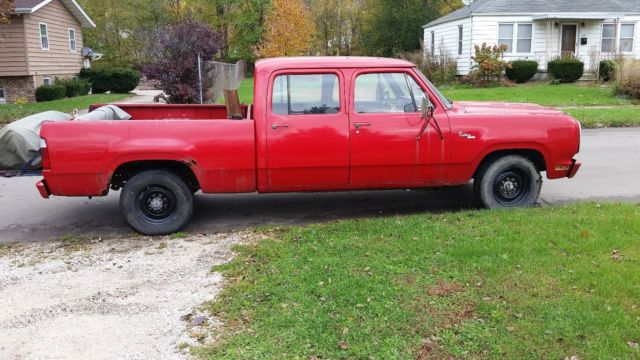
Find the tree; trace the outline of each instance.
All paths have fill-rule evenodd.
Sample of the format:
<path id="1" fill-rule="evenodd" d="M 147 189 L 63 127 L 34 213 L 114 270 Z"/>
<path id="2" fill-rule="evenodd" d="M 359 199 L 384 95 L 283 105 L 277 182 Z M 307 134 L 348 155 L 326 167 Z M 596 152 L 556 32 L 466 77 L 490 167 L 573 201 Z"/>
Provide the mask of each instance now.
<path id="1" fill-rule="evenodd" d="M 10 22 L 10 18 L 15 9 L 14 0 L 0 0 L 0 24 L 7 24 Z"/>
<path id="2" fill-rule="evenodd" d="M 301 0 L 272 0 L 272 8 L 265 22 L 265 28 L 260 42 L 258 46 L 258 52 L 261 57 L 294 56 L 308 53 L 315 31 L 315 27 L 309 17 L 309 12 L 305 7 Z"/>
<path id="3" fill-rule="evenodd" d="M 357 51 L 357 48 L 363 16 L 364 0 L 307 0 L 317 29 L 313 47 L 314 52 L 325 55 L 350 55 Z"/>
<path id="4" fill-rule="evenodd" d="M 144 66 L 142 71 L 148 78 L 159 80 L 159 88 L 167 95 L 159 97 L 169 103 L 197 103 L 199 99 L 198 53 L 204 61 L 210 60 L 220 51 L 223 46 L 221 33 L 215 31 L 205 23 L 194 20 L 191 15 L 187 15 L 182 21 L 176 24 L 167 26 L 160 36 L 157 45 L 157 52 L 154 60 Z M 212 87 L 211 79 L 204 76 L 202 85 L 203 93 L 203 99 L 206 101 L 210 100 L 211 95 L 208 90 Z"/>
<path id="5" fill-rule="evenodd" d="M 423 32 L 422 26 L 440 16 L 440 10 L 441 0 L 366 0 L 365 5 L 369 12 L 365 20 L 361 41 L 361 51 L 365 54 L 379 56 L 395 56 L 402 52 L 420 49 L 420 42 Z"/>

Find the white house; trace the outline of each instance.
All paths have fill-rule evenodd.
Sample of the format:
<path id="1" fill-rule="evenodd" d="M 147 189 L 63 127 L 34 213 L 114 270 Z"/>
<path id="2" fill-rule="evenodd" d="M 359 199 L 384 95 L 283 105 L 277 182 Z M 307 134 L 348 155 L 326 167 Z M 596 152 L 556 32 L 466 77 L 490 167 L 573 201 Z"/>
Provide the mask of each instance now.
<path id="1" fill-rule="evenodd" d="M 640 0 L 474 0 L 468 5 L 443 17 L 437 19 L 424 26 L 424 37 L 425 51 L 437 56 L 448 56 L 456 60 L 459 74 L 464 75 L 469 73 L 473 65 L 474 45 L 485 43 L 489 45 L 504 44 L 508 47 L 505 59 L 509 61 L 520 59 L 538 60 L 540 73 L 546 73 L 547 61 L 563 56 L 574 56 L 585 62 L 585 71 L 597 71 L 600 60 L 613 57 L 618 54 L 629 56 L 640 57 Z"/>

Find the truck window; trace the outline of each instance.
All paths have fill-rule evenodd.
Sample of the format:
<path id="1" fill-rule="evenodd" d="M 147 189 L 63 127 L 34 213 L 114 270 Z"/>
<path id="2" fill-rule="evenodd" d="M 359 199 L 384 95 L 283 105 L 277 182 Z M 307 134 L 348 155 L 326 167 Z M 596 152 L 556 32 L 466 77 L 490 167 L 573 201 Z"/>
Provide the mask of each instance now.
<path id="1" fill-rule="evenodd" d="M 304 75 L 281 75 L 277 76 L 274 82 L 272 94 L 272 113 L 282 115 L 335 114 L 340 111 L 339 81 L 336 74 L 306 74 Z"/>
<path id="2" fill-rule="evenodd" d="M 417 111 L 409 88 L 406 73 L 370 73 L 361 75 L 356 78 L 354 101 L 354 108 L 357 113 L 394 113 L 413 112 Z"/>

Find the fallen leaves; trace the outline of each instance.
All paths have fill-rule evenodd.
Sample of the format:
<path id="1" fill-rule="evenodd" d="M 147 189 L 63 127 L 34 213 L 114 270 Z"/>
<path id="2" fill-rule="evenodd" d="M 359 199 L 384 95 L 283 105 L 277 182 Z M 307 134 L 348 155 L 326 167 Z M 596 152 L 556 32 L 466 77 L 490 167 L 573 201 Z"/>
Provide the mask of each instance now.
<path id="1" fill-rule="evenodd" d="M 619 250 L 613 250 L 612 252 L 611 259 L 615 261 L 617 261 L 622 260 L 623 256 L 620 252 Z"/>
<path id="2" fill-rule="evenodd" d="M 633 341 L 629 341 L 628 343 L 627 341 L 628 346 L 633 349 L 638 350 L 640 349 L 640 344 L 637 342 Z"/>
<path id="3" fill-rule="evenodd" d="M 434 286 L 428 289 L 427 293 L 431 296 L 447 296 L 462 292 L 464 288 L 459 284 L 452 282 L 447 282 L 439 280 Z"/>

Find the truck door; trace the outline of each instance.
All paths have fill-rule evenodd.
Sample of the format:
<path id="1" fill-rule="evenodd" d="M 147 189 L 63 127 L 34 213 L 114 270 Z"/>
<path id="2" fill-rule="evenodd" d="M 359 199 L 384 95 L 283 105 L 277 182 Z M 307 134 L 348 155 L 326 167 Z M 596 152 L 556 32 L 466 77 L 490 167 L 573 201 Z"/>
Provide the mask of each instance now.
<path id="1" fill-rule="evenodd" d="M 436 105 L 434 112 L 434 118 L 422 132 L 425 121 L 421 117 L 421 102 L 423 97 L 430 98 L 426 85 L 421 85 L 408 68 L 406 72 L 397 70 L 381 71 L 365 70 L 354 72 L 352 80 L 352 101 L 350 115 L 350 139 L 351 164 L 350 179 L 352 186 L 363 187 L 418 187 L 443 183 L 446 177 L 444 162 L 447 158 L 449 130 L 448 118 L 445 111 Z M 431 98 L 433 105 L 438 103 Z M 440 130 L 434 125 L 440 125 Z"/>
<path id="2" fill-rule="evenodd" d="M 267 111 L 267 167 L 269 191 L 316 190 L 342 189 L 348 185 L 349 163 L 349 125 L 343 93 L 344 80 L 342 73 L 338 71 L 316 72 L 312 73 L 300 71 L 275 73 L 270 80 L 270 107 Z"/>

